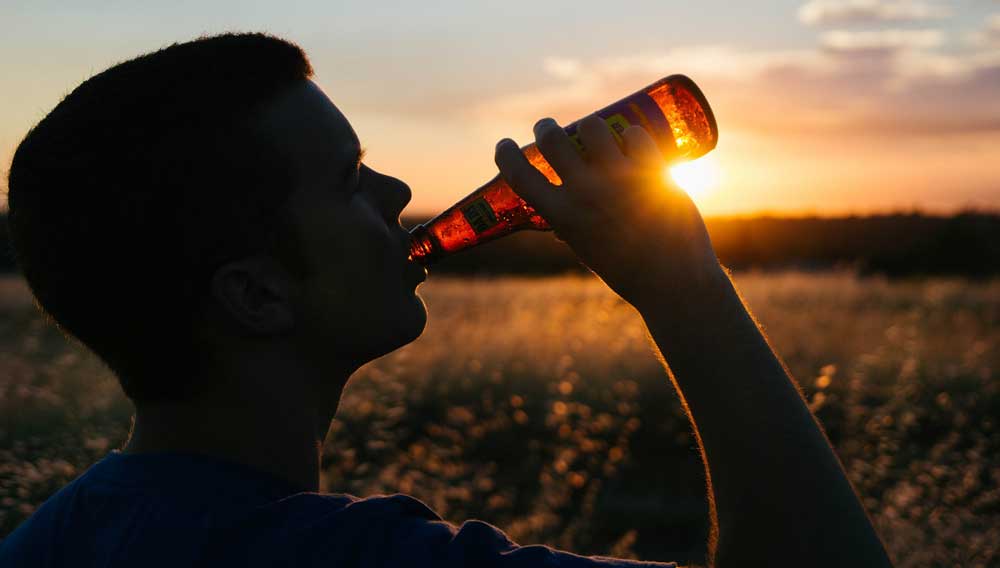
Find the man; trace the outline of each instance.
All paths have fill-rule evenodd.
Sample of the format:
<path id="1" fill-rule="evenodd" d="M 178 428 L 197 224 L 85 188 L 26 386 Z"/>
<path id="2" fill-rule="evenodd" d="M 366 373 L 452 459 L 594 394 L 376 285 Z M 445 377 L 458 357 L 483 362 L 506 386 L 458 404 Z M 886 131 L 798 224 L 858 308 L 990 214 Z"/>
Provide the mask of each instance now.
<path id="1" fill-rule="evenodd" d="M 307 58 L 296 46 L 266 35 L 221 35 L 173 46 L 115 66 L 81 84 L 28 134 L 15 153 L 9 176 L 10 223 L 20 265 L 40 304 L 60 326 L 92 349 L 109 365 L 136 406 L 134 429 L 123 452 L 113 452 L 55 495 L 0 545 L 0 566 L 610 566 L 635 564 L 513 544 L 498 529 L 477 520 L 450 526 L 417 500 L 404 496 L 361 498 L 318 493 L 321 448 L 345 383 L 358 367 L 417 338 L 425 325 L 424 305 L 414 291 L 426 273 L 408 258 L 408 236 L 397 221 L 411 194 L 406 184 L 363 165 L 363 152 L 349 123 L 314 82 Z M 579 125 L 586 159 L 552 120 L 541 120 L 534 129 L 538 146 L 564 182 L 556 191 L 508 139 L 496 145 L 496 162 L 511 186 L 541 213 L 588 267 L 641 313 L 697 430 L 711 481 L 709 498 L 716 528 L 710 551 L 716 566 L 888 566 L 883 548 L 821 430 L 719 265 L 696 207 L 682 192 L 659 179 L 663 161 L 649 135 L 633 126 L 620 149 L 600 119 L 591 116 Z"/>

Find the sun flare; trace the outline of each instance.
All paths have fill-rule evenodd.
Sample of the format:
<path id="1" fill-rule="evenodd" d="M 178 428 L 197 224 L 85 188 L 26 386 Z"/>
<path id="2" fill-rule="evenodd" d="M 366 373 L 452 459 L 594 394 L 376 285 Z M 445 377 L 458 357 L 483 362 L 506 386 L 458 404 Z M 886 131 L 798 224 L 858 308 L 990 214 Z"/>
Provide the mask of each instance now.
<path id="1" fill-rule="evenodd" d="M 665 169 L 664 177 L 671 179 L 685 191 L 693 199 L 697 200 L 702 199 L 716 189 L 721 180 L 722 174 L 721 169 L 715 156 L 710 154 L 696 160 L 675 165 Z"/>

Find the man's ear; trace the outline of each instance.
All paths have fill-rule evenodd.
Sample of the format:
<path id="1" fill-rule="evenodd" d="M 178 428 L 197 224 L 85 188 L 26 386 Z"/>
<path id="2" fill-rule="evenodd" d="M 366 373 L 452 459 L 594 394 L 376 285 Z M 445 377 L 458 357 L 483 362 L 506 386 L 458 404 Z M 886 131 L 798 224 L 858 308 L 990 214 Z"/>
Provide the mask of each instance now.
<path id="1" fill-rule="evenodd" d="M 210 293 L 223 313 L 229 316 L 240 327 L 251 334 L 258 335 L 280 334 L 289 331 L 294 325 L 294 312 L 291 303 L 294 282 L 291 276 L 283 266 L 271 257 L 262 255 L 229 262 L 218 268 L 212 276 Z"/>

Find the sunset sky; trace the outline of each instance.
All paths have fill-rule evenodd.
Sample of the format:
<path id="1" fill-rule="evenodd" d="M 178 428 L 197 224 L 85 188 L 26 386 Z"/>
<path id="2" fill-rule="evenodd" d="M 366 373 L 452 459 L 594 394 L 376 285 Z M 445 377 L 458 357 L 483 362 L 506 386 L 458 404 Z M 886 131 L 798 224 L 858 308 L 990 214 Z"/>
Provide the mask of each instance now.
<path id="1" fill-rule="evenodd" d="M 5 176 L 12 153 L 22 135 L 80 81 L 116 62 L 197 35 L 238 30 L 268 31 L 299 43 L 311 57 L 319 83 L 350 119 L 368 151 L 368 165 L 406 180 L 414 190 L 411 213 L 432 213 L 455 201 L 497 173 L 492 160 L 494 143 L 505 135 L 527 144 L 533 122 L 543 115 L 570 122 L 665 75 L 684 72 L 701 85 L 716 113 L 720 131 L 720 147 L 710 155 L 716 183 L 696 200 L 707 215 L 761 213 L 834 215 L 918 208 L 945 213 L 969 206 L 1000 209 L 1000 1 L 776 0 L 765 2 L 702 0 L 698 2 L 558 1 L 265 2 L 4 0 L 0 7 L 0 162 Z"/>

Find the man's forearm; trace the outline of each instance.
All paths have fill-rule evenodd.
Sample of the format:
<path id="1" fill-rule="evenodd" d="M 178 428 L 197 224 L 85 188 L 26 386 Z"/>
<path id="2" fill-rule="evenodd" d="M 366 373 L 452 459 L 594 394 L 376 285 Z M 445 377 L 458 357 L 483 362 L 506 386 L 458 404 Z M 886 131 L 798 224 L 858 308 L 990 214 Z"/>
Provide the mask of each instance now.
<path id="1" fill-rule="evenodd" d="M 687 291 L 672 290 L 636 303 L 655 342 L 670 368 L 672 378 L 696 429 L 710 476 L 718 523 L 717 566 L 890 566 L 886 553 L 829 444 L 794 383 L 739 298 L 727 275 L 720 269 Z"/>

